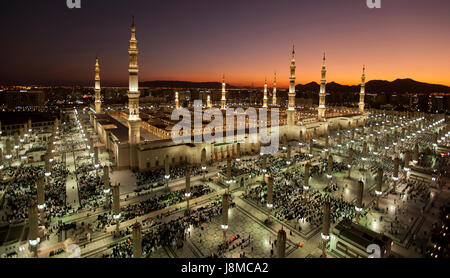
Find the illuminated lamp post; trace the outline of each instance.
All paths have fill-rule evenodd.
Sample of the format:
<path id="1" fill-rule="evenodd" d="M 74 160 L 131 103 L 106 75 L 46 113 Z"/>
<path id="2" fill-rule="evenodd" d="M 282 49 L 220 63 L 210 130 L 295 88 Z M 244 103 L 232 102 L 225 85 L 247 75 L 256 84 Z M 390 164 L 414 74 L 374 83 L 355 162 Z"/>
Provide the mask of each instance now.
<path id="1" fill-rule="evenodd" d="M 360 214 L 362 210 L 362 203 L 364 187 L 364 183 L 361 181 L 358 182 L 357 191 L 357 196 L 355 209 L 356 211 L 356 223 L 359 223 L 360 219 Z"/>
<path id="2" fill-rule="evenodd" d="M 222 197 L 222 223 L 221 228 L 223 232 L 224 240 L 225 246 L 227 242 L 227 238 L 228 222 L 228 218 L 229 202 L 230 196 L 227 191 L 226 191 Z"/>
<path id="3" fill-rule="evenodd" d="M 28 207 L 29 227 L 29 231 L 28 242 L 30 247 L 30 251 L 33 252 L 34 257 L 37 257 L 38 251 L 38 245 L 40 242 L 40 238 L 38 232 L 38 217 L 37 208 L 36 204 L 34 200 L 31 200 Z"/>
<path id="4" fill-rule="evenodd" d="M 170 173 L 169 158 L 167 155 L 164 162 L 165 164 L 165 176 L 164 176 L 166 183 L 166 190 L 169 190 L 169 185 Z"/>
<path id="5" fill-rule="evenodd" d="M 233 181 L 231 176 L 232 170 L 232 166 L 231 161 L 232 161 L 230 156 L 227 157 L 227 162 L 226 177 L 226 181 L 228 192 L 230 189 L 230 187 Z"/>
<path id="6" fill-rule="evenodd" d="M 310 187 L 309 185 L 310 171 L 310 167 L 311 167 L 310 163 L 306 163 L 305 165 L 305 169 L 304 184 L 303 188 L 305 191 L 309 191 Z"/>
<path id="7" fill-rule="evenodd" d="M 267 199 L 268 217 L 268 222 L 269 224 L 271 220 L 270 219 L 271 213 L 273 206 L 273 180 L 272 176 L 268 176 L 267 180 L 268 182 L 267 184 L 268 188 Z"/>
<path id="8" fill-rule="evenodd" d="M 117 183 L 116 185 L 112 187 L 113 197 L 113 218 L 116 222 L 116 237 L 119 237 L 120 229 L 120 220 L 121 216 L 120 205 L 120 187 Z"/>
<path id="9" fill-rule="evenodd" d="M 206 168 L 207 170 L 206 163 L 206 150 L 202 150 L 201 159 L 201 167 L 203 174 L 203 181 L 206 181 Z"/>
<path id="10" fill-rule="evenodd" d="M 309 156 L 311 159 L 314 155 L 313 154 L 313 140 L 314 142 L 313 138 L 310 138 L 309 145 Z"/>
<path id="11" fill-rule="evenodd" d="M 418 143 L 416 143 L 413 150 L 413 162 L 416 166 L 418 164 L 419 156 L 419 150 Z"/>
<path id="12" fill-rule="evenodd" d="M 107 166 L 106 165 L 103 169 L 103 173 L 104 185 L 103 194 L 104 192 L 105 196 L 106 209 L 110 209 L 111 203 L 110 199 L 111 187 L 109 176 L 109 167 Z"/>
<path id="13" fill-rule="evenodd" d="M 291 147 L 292 149 L 291 145 L 288 145 L 287 148 L 287 159 L 286 163 L 289 167 L 291 164 Z"/>
<path id="14" fill-rule="evenodd" d="M 377 171 L 376 182 L 376 188 L 375 193 L 377 197 L 376 201 L 377 209 L 379 209 L 379 199 L 382 194 L 382 190 L 383 176 L 383 170 L 380 166 Z"/>
<path id="15" fill-rule="evenodd" d="M 399 179 L 399 159 L 397 154 L 395 154 L 394 162 L 393 177 L 392 175 L 393 185 L 393 192 L 395 195 L 396 191 L 396 188 L 397 182 Z"/>
<path id="16" fill-rule="evenodd" d="M 190 178 L 191 174 L 190 167 L 189 165 L 186 166 L 185 179 L 185 194 L 187 205 L 186 214 L 189 215 L 190 213 L 190 207 L 191 189 Z"/>
<path id="17" fill-rule="evenodd" d="M 322 257 L 325 258 L 327 257 L 326 252 L 326 248 L 328 240 L 329 242 L 330 237 L 329 233 L 330 229 L 330 204 L 328 200 L 324 202 L 323 211 L 323 223 L 321 237 L 323 242 L 322 243 Z"/>
<path id="18" fill-rule="evenodd" d="M 352 165 L 351 165 L 353 161 L 353 149 L 351 146 L 349 149 L 348 163 L 347 168 L 348 166 L 348 177 L 346 178 L 350 179 L 351 177 L 351 173 Z"/>
<path id="19" fill-rule="evenodd" d="M 264 175 L 267 171 L 267 155 L 262 153 L 259 155 L 261 155 L 263 159 L 262 162 L 262 171 Z"/>
<path id="20" fill-rule="evenodd" d="M 328 181 L 328 185 L 329 187 L 332 179 L 333 158 L 332 155 L 329 155 L 328 158 L 327 169 L 328 167 L 327 171 L 328 169 L 327 177 Z"/>
<path id="21" fill-rule="evenodd" d="M 45 206 L 46 208 L 45 199 L 45 192 L 44 187 L 45 189 L 45 183 L 43 175 L 38 178 L 37 185 L 37 207 L 39 211 L 40 215 L 41 224 L 44 225 L 45 225 Z"/>
<path id="22" fill-rule="evenodd" d="M 284 230 L 282 225 L 282 228 L 278 231 L 277 236 L 277 252 L 278 258 L 283 258 L 285 257 L 286 245 L 287 236 L 285 231 Z"/>
<path id="23" fill-rule="evenodd" d="M 142 225 L 138 222 L 136 222 L 133 226 L 132 238 L 133 240 L 133 258 L 141 258 L 142 256 Z"/>

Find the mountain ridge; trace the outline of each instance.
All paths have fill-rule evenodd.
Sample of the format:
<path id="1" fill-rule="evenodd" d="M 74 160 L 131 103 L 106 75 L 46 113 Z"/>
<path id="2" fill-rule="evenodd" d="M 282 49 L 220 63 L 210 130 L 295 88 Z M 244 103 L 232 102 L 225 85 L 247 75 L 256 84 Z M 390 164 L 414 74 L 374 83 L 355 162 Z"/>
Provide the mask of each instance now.
<path id="1" fill-rule="evenodd" d="M 444 85 L 427 83 L 416 81 L 410 78 L 400 79 L 401 78 L 392 81 L 382 80 L 371 80 L 366 83 L 366 93 L 446 93 L 450 93 L 450 87 Z M 173 88 L 183 88 L 187 89 L 191 88 L 214 89 L 221 89 L 222 84 L 219 82 L 201 82 L 181 81 L 159 80 L 151 81 L 140 82 L 140 86 L 154 88 L 160 87 Z M 328 93 L 339 92 L 347 92 L 352 93 L 359 92 L 360 88 L 360 85 L 343 85 L 332 81 L 326 84 L 326 88 Z M 305 92 L 318 91 L 321 85 L 314 81 L 304 84 L 296 84 L 296 91 Z M 227 88 L 235 89 L 242 88 L 249 88 L 245 86 L 235 86 L 231 84 L 227 84 Z"/>

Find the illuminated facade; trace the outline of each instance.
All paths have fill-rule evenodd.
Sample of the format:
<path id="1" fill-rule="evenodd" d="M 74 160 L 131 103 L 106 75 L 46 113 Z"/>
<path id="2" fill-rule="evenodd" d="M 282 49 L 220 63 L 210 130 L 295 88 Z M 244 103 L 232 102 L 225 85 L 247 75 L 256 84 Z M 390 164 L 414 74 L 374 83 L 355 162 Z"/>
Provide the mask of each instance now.
<path id="1" fill-rule="evenodd" d="M 170 166 L 185 165 L 187 160 L 192 165 L 202 165 L 232 157 L 239 153 L 243 155 L 260 153 L 259 133 L 255 144 L 249 141 L 250 135 L 245 133 L 245 137 L 237 140 L 235 134 L 231 140 L 227 139 L 228 134 L 224 134 L 224 142 L 234 142 L 224 144 L 199 143 L 176 143 L 171 140 L 170 126 L 168 130 L 154 127 L 148 122 L 142 122 L 139 116 L 139 99 L 137 54 L 138 54 L 134 23 L 133 21 L 129 52 L 130 56 L 129 73 L 130 77 L 129 92 L 129 113 L 109 112 L 105 114 L 91 114 L 93 125 L 105 146 L 113 155 L 116 169 L 129 169 L 143 171 L 163 167 L 167 158 Z M 331 117 L 322 121 L 315 119 L 300 120 L 295 118 L 296 113 L 295 100 L 295 51 L 292 52 L 289 104 L 292 109 L 285 109 L 286 119 L 279 127 L 280 136 L 288 140 L 299 140 L 299 135 L 303 138 L 309 138 L 326 134 L 328 129 L 335 129 L 339 126 L 356 126 L 364 124 L 364 115 L 358 115 Z M 221 108 L 226 110 L 226 84 L 223 78 Z M 267 80 L 264 87 L 264 106 L 268 106 L 267 89 Z M 212 107 L 211 94 L 207 94 L 207 109 Z M 175 106 L 179 107 L 179 94 L 175 93 Z M 274 80 L 274 90 L 276 90 L 276 74 Z"/>

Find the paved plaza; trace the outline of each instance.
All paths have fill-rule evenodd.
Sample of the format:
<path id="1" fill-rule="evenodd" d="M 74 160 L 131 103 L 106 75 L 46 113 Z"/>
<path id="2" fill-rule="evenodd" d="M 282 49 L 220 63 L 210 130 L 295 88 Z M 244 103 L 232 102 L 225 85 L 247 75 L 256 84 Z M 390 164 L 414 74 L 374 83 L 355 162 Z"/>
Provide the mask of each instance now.
<path id="1" fill-rule="evenodd" d="M 63 124 L 59 125 L 53 152 L 53 165 L 63 165 L 66 172 L 51 171 L 49 178 L 54 190 L 63 194 L 65 200 L 62 204 L 64 210 L 55 212 L 56 208 L 47 206 L 46 221 L 40 223 L 41 239 L 36 253 L 29 252 L 25 247 L 14 256 L 23 257 L 36 256 L 61 258 L 74 256 L 74 251 L 67 246 L 76 246 L 82 258 L 132 257 L 134 244 L 133 225 L 137 222 L 142 223 L 143 258 L 203 258 L 208 257 L 245 258 L 269 258 L 278 256 L 278 232 L 284 230 L 287 236 L 283 255 L 288 258 L 317 258 L 322 256 L 322 205 L 324 200 L 331 200 L 334 205 L 330 231 L 342 220 L 349 216 L 355 222 L 355 209 L 360 193 L 362 211 L 358 217 L 359 225 L 372 231 L 389 237 L 392 241 L 391 257 L 424 257 L 430 244 L 429 236 L 440 215 L 440 208 L 446 206 L 450 197 L 448 177 L 441 175 L 429 188 L 421 189 L 423 184 L 411 178 L 411 174 L 400 169 L 395 193 L 393 189 L 393 151 L 388 149 L 380 157 L 365 153 L 356 142 L 344 145 L 344 140 L 353 141 L 347 133 L 339 140 L 338 130 L 330 131 L 329 144 L 321 136 L 315 143 L 319 145 L 331 144 L 329 153 L 316 146 L 311 154 L 308 144 L 293 148 L 293 163 L 287 164 L 287 152 L 283 150 L 269 158 L 266 172 L 262 172 L 265 157 L 257 153 L 241 157 L 242 162 L 233 161 L 230 166 L 253 178 L 247 182 L 227 184 L 220 175 L 227 176 L 227 159 L 208 165 L 206 175 L 194 168 L 189 183 L 192 195 L 188 214 L 185 194 L 186 180 L 182 166 L 168 182 L 156 173 L 142 175 L 127 169 L 116 169 L 113 157 L 96 134 L 84 113 L 71 113 Z M 25 162 L 21 157 L 34 145 L 24 143 L 15 157 L 8 162 L 10 170 L 5 178 L 17 179 L 17 175 L 30 167 L 47 167 L 48 162 Z M 115 209 L 116 202 L 104 182 L 105 166 L 109 169 L 107 182 L 111 186 L 120 185 L 118 208 L 121 212 L 119 222 L 112 218 L 111 209 Z M 226 238 L 223 231 L 222 194 L 229 192 L 230 204 L 228 208 Z M 10 188 L 2 186 L 2 220 L 10 217 L 7 212 Z M 274 206 L 269 213 L 267 204 L 269 192 L 266 177 L 274 177 L 273 192 Z M 379 197 L 378 179 L 375 173 L 378 168 L 386 170 Z M 328 245 L 326 257 L 344 257 Z M 404 150 L 419 140 L 424 145 L 428 137 L 421 137 L 401 146 Z M 333 169 L 331 173 L 327 165 L 327 153 L 333 157 Z M 310 176 L 306 190 L 306 164 L 311 165 Z M 378 120 L 374 116 L 364 129 L 369 130 Z M 355 156 L 351 162 L 348 157 L 350 145 L 354 148 Z M 365 185 L 361 193 L 358 187 L 361 182 Z M 448 159 L 440 167 L 448 167 Z M 349 175 L 348 163 L 352 164 Z M 10 220 L 20 223 L 21 219 Z M 6 232 L 13 233 L 10 227 Z M 311 210 L 306 212 L 302 206 Z"/>

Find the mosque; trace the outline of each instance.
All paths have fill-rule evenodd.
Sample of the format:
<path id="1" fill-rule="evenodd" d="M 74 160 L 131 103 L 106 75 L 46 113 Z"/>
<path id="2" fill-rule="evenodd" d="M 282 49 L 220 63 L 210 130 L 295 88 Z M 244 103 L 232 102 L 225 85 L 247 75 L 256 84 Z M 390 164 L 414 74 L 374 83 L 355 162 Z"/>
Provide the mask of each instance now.
<path id="1" fill-rule="evenodd" d="M 250 142 L 249 138 L 248 119 L 246 121 L 246 130 L 245 137 L 238 137 L 236 129 L 233 138 L 225 138 L 223 143 L 175 143 L 171 138 L 171 129 L 176 123 L 170 120 L 170 110 L 163 114 L 145 116 L 145 121 L 140 117 L 138 67 L 138 51 L 136 35 L 136 29 L 133 16 L 131 31 L 131 38 L 129 42 L 129 81 L 127 114 L 123 112 L 112 112 L 102 109 L 99 60 L 96 58 L 95 73 L 95 109 L 90 110 L 90 121 L 99 136 L 102 146 L 113 154 L 115 166 L 119 169 L 131 169 L 137 171 L 144 171 L 157 168 L 163 168 L 166 162 L 170 165 L 182 165 L 187 163 L 197 166 L 205 166 L 213 162 L 223 160 L 230 156 L 234 157 L 247 154 L 260 154 L 260 143 Z M 276 73 L 275 76 L 271 104 L 269 105 L 266 80 L 264 88 L 262 107 L 270 111 L 274 108 L 279 109 L 279 127 L 280 142 L 284 144 L 295 141 L 300 142 L 326 135 L 328 131 L 333 129 L 363 126 L 368 115 L 365 111 L 364 99 L 365 95 L 365 68 L 363 70 L 359 103 L 359 107 L 349 114 L 327 113 L 326 98 L 326 56 L 323 56 L 319 97 L 319 104 L 316 117 L 302 117 L 301 108 L 296 107 L 296 94 L 295 87 L 296 75 L 295 50 L 293 47 L 290 66 L 290 83 L 288 97 L 288 106 L 284 107 L 277 104 Z M 222 84 L 222 96 L 220 102 L 220 108 L 223 113 L 228 109 L 226 84 L 224 76 Z M 205 109 L 215 107 L 211 102 L 211 96 L 208 94 Z M 179 108 L 179 97 L 176 91 L 175 96 L 175 108 Z M 271 127 L 269 122 L 269 131 Z"/>

